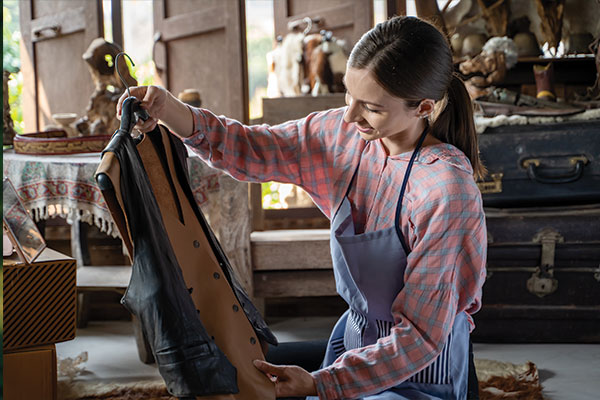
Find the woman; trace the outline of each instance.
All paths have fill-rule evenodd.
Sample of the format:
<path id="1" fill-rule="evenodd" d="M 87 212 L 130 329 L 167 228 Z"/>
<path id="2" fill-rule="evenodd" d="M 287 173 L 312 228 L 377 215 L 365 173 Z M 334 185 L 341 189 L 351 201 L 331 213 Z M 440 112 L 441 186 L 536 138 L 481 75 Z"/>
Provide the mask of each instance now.
<path id="1" fill-rule="evenodd" d="M 322 399 L 366 398 L 371 399 L 461 399 L 467 396 L 469 333 L 474 327 L 471 315 L 480 308 L 481 288 L 485 279 L 486 231 L 481 197 L 473 177 L 485 174 L 479 158 L 471 104 L 462 81 L 453 74 L 451 52 L 445 38 L 435 27 L 414 17 L 397 17 L 377 25 L 360 39 L 351 53 L 345 78 L 347 107 L 312 114 L 303 119 L 274 126 L 247 126 L 205 110 L 186 106 L 162 88 L 151 86 L 131 89 L 152 118 L 137 127 L 143 132 L 152 130 L 159 119 L 212 166 L 224 170 L 239 180 L 292 182 L 307 191 L 324 214 L 331 219 L 331 247 L 337 290 L 350 306 L 333 329 L 321 369 L 311 373 L 297 366 L 277 366 L 257 360 L 254 365 L 275 380 L 278 396 L 318 396 Z"/>

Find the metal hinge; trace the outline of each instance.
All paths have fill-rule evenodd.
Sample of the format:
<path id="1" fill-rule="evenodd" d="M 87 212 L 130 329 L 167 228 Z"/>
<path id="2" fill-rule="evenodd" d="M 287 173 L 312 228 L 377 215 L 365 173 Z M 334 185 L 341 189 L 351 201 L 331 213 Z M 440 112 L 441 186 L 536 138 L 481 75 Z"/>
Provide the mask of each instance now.
<path id="1" fill-rule="evenodd" d="M 527 290 L 541 298 L 556 291 L 558 287 L 558 280 L 554 278 L 554 264 L 556 243 L 563 243 L 564 239 L 557 231 L 551 228 L 544 228 L 535 235 L 533 239 L 533 243 L 541 243 L 542 247 L 541 262 L 527 282 Z"/>

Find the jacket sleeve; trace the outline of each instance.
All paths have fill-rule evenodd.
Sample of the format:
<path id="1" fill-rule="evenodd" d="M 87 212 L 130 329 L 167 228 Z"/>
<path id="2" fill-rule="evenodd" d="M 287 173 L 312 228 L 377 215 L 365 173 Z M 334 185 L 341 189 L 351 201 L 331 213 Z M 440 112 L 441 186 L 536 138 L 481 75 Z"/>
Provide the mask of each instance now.
<path id="1" fill-rule="evenodd" d="M 332 178 L 332 162 L 339 128 L 343 115 L 343 110 L 339 109 L 311 114 L 305 118 L 271 126 L 265 124 L 248 126 L 223 116 L 217 116 L 205 109 L 190 107 L 194 120 L 194 131 L 192 136 L 183 141 L 187 145 L 212 167 L 225 171 L 237 180 L 259 182 L 275 181 L 295 184 L 306 190 L 322 211 L 328 216 L 330 207 L 329 202 Z"/>

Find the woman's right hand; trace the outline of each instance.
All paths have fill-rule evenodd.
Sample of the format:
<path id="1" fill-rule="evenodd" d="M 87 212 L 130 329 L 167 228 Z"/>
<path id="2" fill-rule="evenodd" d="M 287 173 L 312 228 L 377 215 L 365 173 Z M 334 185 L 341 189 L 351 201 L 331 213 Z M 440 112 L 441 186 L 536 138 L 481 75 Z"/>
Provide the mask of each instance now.
<path id="1" fill-rule="evenodd" d="M 150 118 L 145 121 L 139 120 L 135 127 L 142 132 L 149 132 L 155 128 L 159 120 L 164 119 L 164 110 L 165 112 L 168 97 L 168 93 L 166 89 L 158 86 L 137 86 L 129 88 L 132 97 L 135 97 L 141 101 L 141 107 L 146 110 Z M 117 118 L 121 120 L 122 107 L 123 101 L 129 96 L 126 90 L 117 102 Z"/>

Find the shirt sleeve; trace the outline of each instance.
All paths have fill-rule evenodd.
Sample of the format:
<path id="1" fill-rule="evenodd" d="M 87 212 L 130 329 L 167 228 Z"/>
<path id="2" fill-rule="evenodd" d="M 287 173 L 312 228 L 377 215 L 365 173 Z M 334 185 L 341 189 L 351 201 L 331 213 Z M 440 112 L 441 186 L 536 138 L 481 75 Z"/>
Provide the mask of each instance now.
<path id="1" fill-rule="evenodd" d="M 183 142 L 187 145 L 212 167 L 225 171 L 237 180 L 259 182 L 273 181 L 296 184 L 307 191 L 319 208 L 329 217 L 331 206 L 332 168 L 336 145 L 340 138 L 343 110 L 339 109 L 311 114 L 305 118 L 273 126 L 264 124 L 248 126 L 229 118 L 215 115 L 208 110 L 190 107 L 194 121 L 194 133 Z"/>
<path id="2" fill-rule="evenodd" d="M 430 181 L 420 182 L 420 186 L 429 186 L 426 196 L 407 203 L 407 211 L 410 216 L 410 242 L 412 250 L 407 259 L 404 287 L 391 306 L 395 324 L 389 336 L 379 339 L 375 344 L 348 351 L 341 356 L 330 366 L 313 373 L 320 399 L 343 399 L 360 397 L 381 392 L 399 384 L 433 362 L 442 350 L 458 313 L 463 311 L 474 312 L 479 308 L 482 284 L 485 278 L 486 240 L 485 221 L 479 192 L 471 176 L 463 173 L 462 182 L 455 175 L 446 177 L 432 176 Z"/>

